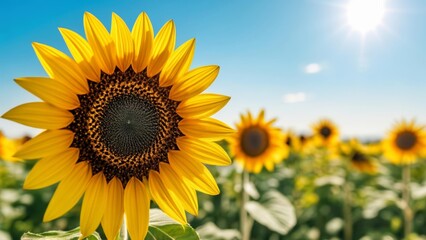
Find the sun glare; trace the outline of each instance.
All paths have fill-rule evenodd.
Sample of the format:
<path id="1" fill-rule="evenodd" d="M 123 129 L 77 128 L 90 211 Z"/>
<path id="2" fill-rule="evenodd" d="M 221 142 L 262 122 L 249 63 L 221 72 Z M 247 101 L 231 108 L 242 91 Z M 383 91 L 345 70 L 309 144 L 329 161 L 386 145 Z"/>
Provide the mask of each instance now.
<path id="1" fill-rule="evenodd" d="M 360 32 L 363 34 L 376 29 L 382 23 L 385 11 L 385 0 L 350 0 L 347 6 L 347 16 L 349 25 L 355 30 Z"/>

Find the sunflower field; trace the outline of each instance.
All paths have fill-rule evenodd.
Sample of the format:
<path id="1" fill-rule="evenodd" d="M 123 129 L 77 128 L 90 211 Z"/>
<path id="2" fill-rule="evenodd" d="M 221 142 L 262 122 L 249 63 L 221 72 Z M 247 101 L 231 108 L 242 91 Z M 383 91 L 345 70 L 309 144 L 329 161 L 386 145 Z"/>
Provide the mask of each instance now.
<path id="1" fill-rule="evenodd" d="M 323 120 L 313 125 L 311 134 L 301 135 L 289 130 L 283 131 L 273 127 L 263 116 L 263 111 L 259 117 L 249 121 L 248 115 L 243 115 L 241 124 L 237 126 L 241 133 L 228 141 L 224 140 L 219 142 L 225 151 L 231 155 L 252 154 L 260 148 L 266 148 L 263 144 L 281 143 L 279 158 L 275 159 L 271 169 L 266 167 L 267 161 L 274 159 L 270 154 L 264 159 L 243 158 L 234 160 L 230 166 L 209 168 L 217 182 L 221 192 L 218 196 L 199 195 L 199 211 L 196 217 L 188 215 L 189 228 L 184 231 L 171 229 L 162 230 L 165 235 L 152 239 L 242 239 L 243 235 L 245 239 L 426 239 L 426 230 L 424 226 L 426 219 L 425 204 L 426 190 L 424 183 L 426 166 L 421 156 L 417 156 L 415 150 L 406 151 L 407 145 L 424 144 L 425 136 L 423 130 L 414 122 L 400 122 L 389 134 L 389 138 L 381 140 L 362 141 L 355 139 L 340 139 L 338 127 L 328 120 Z M 1 239 L 19 239 L 24 233 L 31 232 L 41 233 L 51 230 L 64 230 L 70 237 L 79 232 L 69 230 L 79 226 L 79 206 L 75 206 L 62 218 L 46 223 L 41 223 L 45 209 L 54 191 L 54 187 L 40 190 L 21 190 L 26 175 L 34 167 L 35 161 L 16 161 L 10 155 L 30 138 L 9 139 L 2 135 L 1 142 L 1 216 Z M 256 131 L 275 131 L 264 136 L 277 139 L 265 139 L 247 131 Z M 246 163 L 251 160 L 258 161 L 262 167 L 256 170 Z M 98 233 L 87 239 L 103 239 L 102 229 L 98 229 Z M 416 143 L 411 143 L 408 134 L 412 134 Z M 155 233 L 155 227 L 150 225 L 149 232 Z M 242 141 L 239 145 L 235 146 L 235 141 Z M 151 208 L 157 208 L 157 204 L 151 204 Z M 256 140 L 265 141 L 259 145 Z M 242 147 L 234 151 L 232 147 Z M 406 158 L 405 162 L 397 161 Z M 402 150 L 400 154 L 394 153 Z"/>
<path id="2" fill-rule="evenodd" d="M 0 40 L 0 199 L 0 240 L 102 240 L 280 240 L 426 240 L 426 125 L 424 111 L 424 54 L 423 49 L 426 32 L 403 24 L 411 21 L 415 27 L 426 21 L 426 5 L 420 1 L 355 0 L 247 1 L 148 1 L 49 1 L 48 5 L 31 0 L 22 5 L 5 1 L 0 20 L 2 36 Z M 380 41 L 383 29 L 412 38 Z M 335 40 L 347 26 L 346 43 Z M 385 23 L 395 26 L 398 31 L 392 31 Z M 354 52 L 354 42 L 361 47 Z"/>

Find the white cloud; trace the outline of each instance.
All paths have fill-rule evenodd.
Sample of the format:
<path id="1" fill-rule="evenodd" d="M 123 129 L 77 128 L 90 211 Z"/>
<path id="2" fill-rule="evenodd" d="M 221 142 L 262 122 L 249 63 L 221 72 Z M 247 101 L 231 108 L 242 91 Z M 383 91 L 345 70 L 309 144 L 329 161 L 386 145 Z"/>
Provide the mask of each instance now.
<path id="1" fill-rule="evenodd" d="M 306 101 L 306 94 L 303 92 L 295 92 L 297 93 L 293 93 L 285 94 L 283 97 L 283 101 L 286 103 L 295 103 L 302 102 Z"/>
<path id="2" fill-rule="evenodd" d="M 315 74 L 320 72 L 321 70 L 322 72 L 323 67 L 318 63 L 311 63 L 307 65 L 306 65 L 304 69 L 305 73 L 310 74 Z"/>

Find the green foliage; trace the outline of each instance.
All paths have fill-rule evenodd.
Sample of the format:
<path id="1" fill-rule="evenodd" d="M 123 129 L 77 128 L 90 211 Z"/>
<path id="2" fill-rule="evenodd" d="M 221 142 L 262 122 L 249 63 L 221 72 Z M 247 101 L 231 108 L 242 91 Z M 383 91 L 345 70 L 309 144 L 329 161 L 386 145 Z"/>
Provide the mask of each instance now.
<path id="1" fill-rule="evenodd" d="M 4 169 L 0 173 L 0 239 L 4 240 L 15 239 L 20 239 L 23 234 L 28 231 L 35 232 L 46 232 L 53 229 L 62 230 L 73 228 L 79 225 L 79 206 L 77 206 L 68 213 L 65 218 L 61 218 L 47 223 L 42 222 L 44 212 L 52 195 L 55 188 L 51 187 L 38 190 L 23 190 L 22 188 L 25 177 L 36 162 L 34 161 L 17 162 L 15 163 L 0 161 L 0 169 Z"/>
<path id="2" fill-rule="evenodd" d="M 160 210 L 158 209 L 150 209 L 150 221 L 149 226 L 148 233 L 146 237 L 147 240 L 198 240 L 200 239 L 198 235 L 194 229 L 188 225 L 184 226 L 171 219 Z M 35 240 L 39 239 L 52 240 L 58 240 L 62 239 L 71 240 L 77 240 L 81 236 L 79 227 L 76 228 L 68 231 L 49 231 L 42 233 L 35 233 L 27 232 L 22 235 L 21 240 Z M 83 239 L 85 240 L 101 240 L 100 235 L 96 232 L 89 236 Z"/>
<path id="3" fill-rule="evenodd" d="M 260 202 L 255 201 L 251 201 L 246 204 L 245 207 L 247 211 L 254 220 L 265 226 L 271 230 L 279 233 L 283 235 L 287 234 L 289 230 L 293 228 L 296 223 L 296 219 L 295 212 L 294 208 L 287 198 L 280 193 L 274 190 L 270 190 L 263 195 Z"/>
<path id="4" fill-rule="evenodd" d="M 78 240 L 80 236 L 80 229 L 76 228 L 68 231 L 50 231 L 42 233 L 34 233 L 28 232 L 23 234 L 23 235 L 20 240 L 35 240 L 39 239 L 48 240 L 57 240 L 61 239 L 74 240 Z M 95 232 L 95 233 L 87 237 L 83 239 L 85 240 L 101 240 L 101 238 L 98 233 Z"/>
<path id="5" fill-rule="evenodd" d="M 150 209 L 150 221 L 149 226 L 148 233 L 145 240 L 198 240 L 200 239 L 197 233 L 191 226 L 187 225 L 182 225 L 171 219 L 160 210 L 158 209 Z"/>
<path id="6" fill-rule="evenodd" d="M 264 170 L 260 173 L 250 175 L 251 184 L 245 186 L 250 197 L 250 201 L 246 208 L 254 220 L 250 238 L 256 240 L 271 239 L 275 240 L 284 239 L 343 239 L 343 206 L 344 196 L 343 186 L 348 186 L 351 192 L 352 202 L 353 239 L 402 239 L 404 225 L 401 208 L 401 167 L 392 165 L 378 155 L 378 174 L 372 175 L 359 172 L 350 167 L 346 159 L 338 157 L 330 158 L 323 150 L 317 150 L 303 154 L 294 152 L 271 172 Z M 219 186 L 221 194 L 214 196 L 199 193 L 199 215 L 195 217 L 187 214 L 190 225 L 194 227 L 198 233 L 189 226 L 181 226 L 156 210 L 151 210 L 151 223 L 147 239 L 195 239 L 234 240 L 239 239 L 241 194 L 241 168 L 236 164 L 226 167 L 209 167 Z M 54 229 L 62 230 L 71 229 L 79 225 L 80 208 L 79 204 L 63 217 L 52 222 L 42 223 L 43 214 L 54 190 L 55 186 L 39 190 L 22 190 L 24 178 L 35 163 L 31 161 L 16 163 L 0 161 L 0 239 L 5 240 L 19 239 L 25 232 L 44 232 Z M 426 231 L 424 227 L 426 220 L 426 164 L 423 160 L 412 166 L 412 174 L 410 188 L 412 192 L 412 207 L 414 215 L 412 239 L 426 239 Z M 98 228 L 99 235 L 104 239 L 102 229 Z M 293 219 L 292 212 L 297 220 Z M 226 144 L 222 143 L 226 149 Z"/>
<path id="7" fill-rule="evenodd" d="M 207 222 L 207 223 L 197 228 L 196 230 L 200 236 L 201 239 L 218 240 L 237 240 L 241 238 L 241 235 L 239 231 L 235 229 L 222 229 L 218 228 L 215 224 L 211 222 Z"/>

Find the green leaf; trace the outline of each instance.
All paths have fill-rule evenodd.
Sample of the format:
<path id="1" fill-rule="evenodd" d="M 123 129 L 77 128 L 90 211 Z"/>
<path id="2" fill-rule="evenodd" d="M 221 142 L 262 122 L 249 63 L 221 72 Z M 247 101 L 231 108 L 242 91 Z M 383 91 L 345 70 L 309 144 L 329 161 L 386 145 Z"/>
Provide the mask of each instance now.
<path id="1" fill-rule="evenodd" d="M 259 197 L 259 193 L 254 183 L 249 181 L 244 184 L 244 188 L 248 195 L 254 199 L 258 199 Z"/>
<path id="2" fill-rule="evenodd" d="M 373 219 L 377 217 L 380 211 L 390 205 L 398 205 L 398 204 L 400 200 L 397 194 L 394 192 L 390 190 L 377 191 L 376 189 L 368 188 L 367 187 L 364 191 L 364 197 L 366 201 L 366 204 L 362 210 L 362 214 L 364 218 L 369 219 Z"/>
<path id="3" fill-rule="evenodd" d="M 320 177 L 315 180 L 315 185 L 320 187 L 323 186 L 328 185 L 341 186 L 343 185 L 345 181 L 344 178 L 343 178 L 339 176 L 322 176 L 324 177 Z"/>
<path id="4" fill-rule="evenodd" d="M 196 231 L 189 225 L 182 225 L 178 223 L 170 218 L 159 209 L 150 209 L 150 220 L 149 227 L 147 235 L 145 239 L 148 240 L 198 240 L 200 239 Z"/>
<path id="5" fill-rule="evenodd" d="M 236 240 L 241 239 L 241 235 L 239 231 L 235 229 L 221 229 L 217 227 L 214 223 L 210 222 L 207 223 L 201 226 L 196 229 L 201 238 L 201 239 L 218 240 Z"/>
<path id="6" fill-rule="evenodd" d="M 21 240 L 32 240 L 36 239 L 55 240 L 65 239 L 68 240 L 78 240 L 81 235 L 80 233 L 80 229 L 78 226 L 77 228 L 67 231 L 63 231 L 55 230 L 42 233 L 34 233 L 28 232 L 23 234 L 21 238 Z M 97 232 L 94 232 L 93 234 L 83 239 L 86 240 L 101 240 L 101 238 Z"/>
<path id="7" fill-rule="evenodd" d="M 159 209 L 150 209 L 150 220 L 148 232 L 146 238 L 148 240 L 198 240 L 200 239 L 196 231 L 189 225 L 182 225 L 178 223 L 170 218 Z M 78 240 L 81 235 L 79 227 L 69 231 L 50 231 L 42 233 L 34 233 L 28 232 L 24 234 L 21 238 L 21 240 L 32 240 L 37 239 L 54 240 L 52 239 L 58 240 L 62 239 L 71 240 Z M 83 239 L 88 240 L 102 240 L 98 233 L 95 233 L 88 237 Z"/>
<path id="8" fill-rule="evenodd" d="M 279 233 L 283 235 L 287 234 L 291 229 L 295 226 L 296 222 L 295 210 L 293 206 L 287 198 L 276 190 L 271 190 L 265 193 L 259 202 L 255 201 L 251 201 L 246 203 L 245 208 L 252 218 L 258 222 L 271 230 Z"/>

